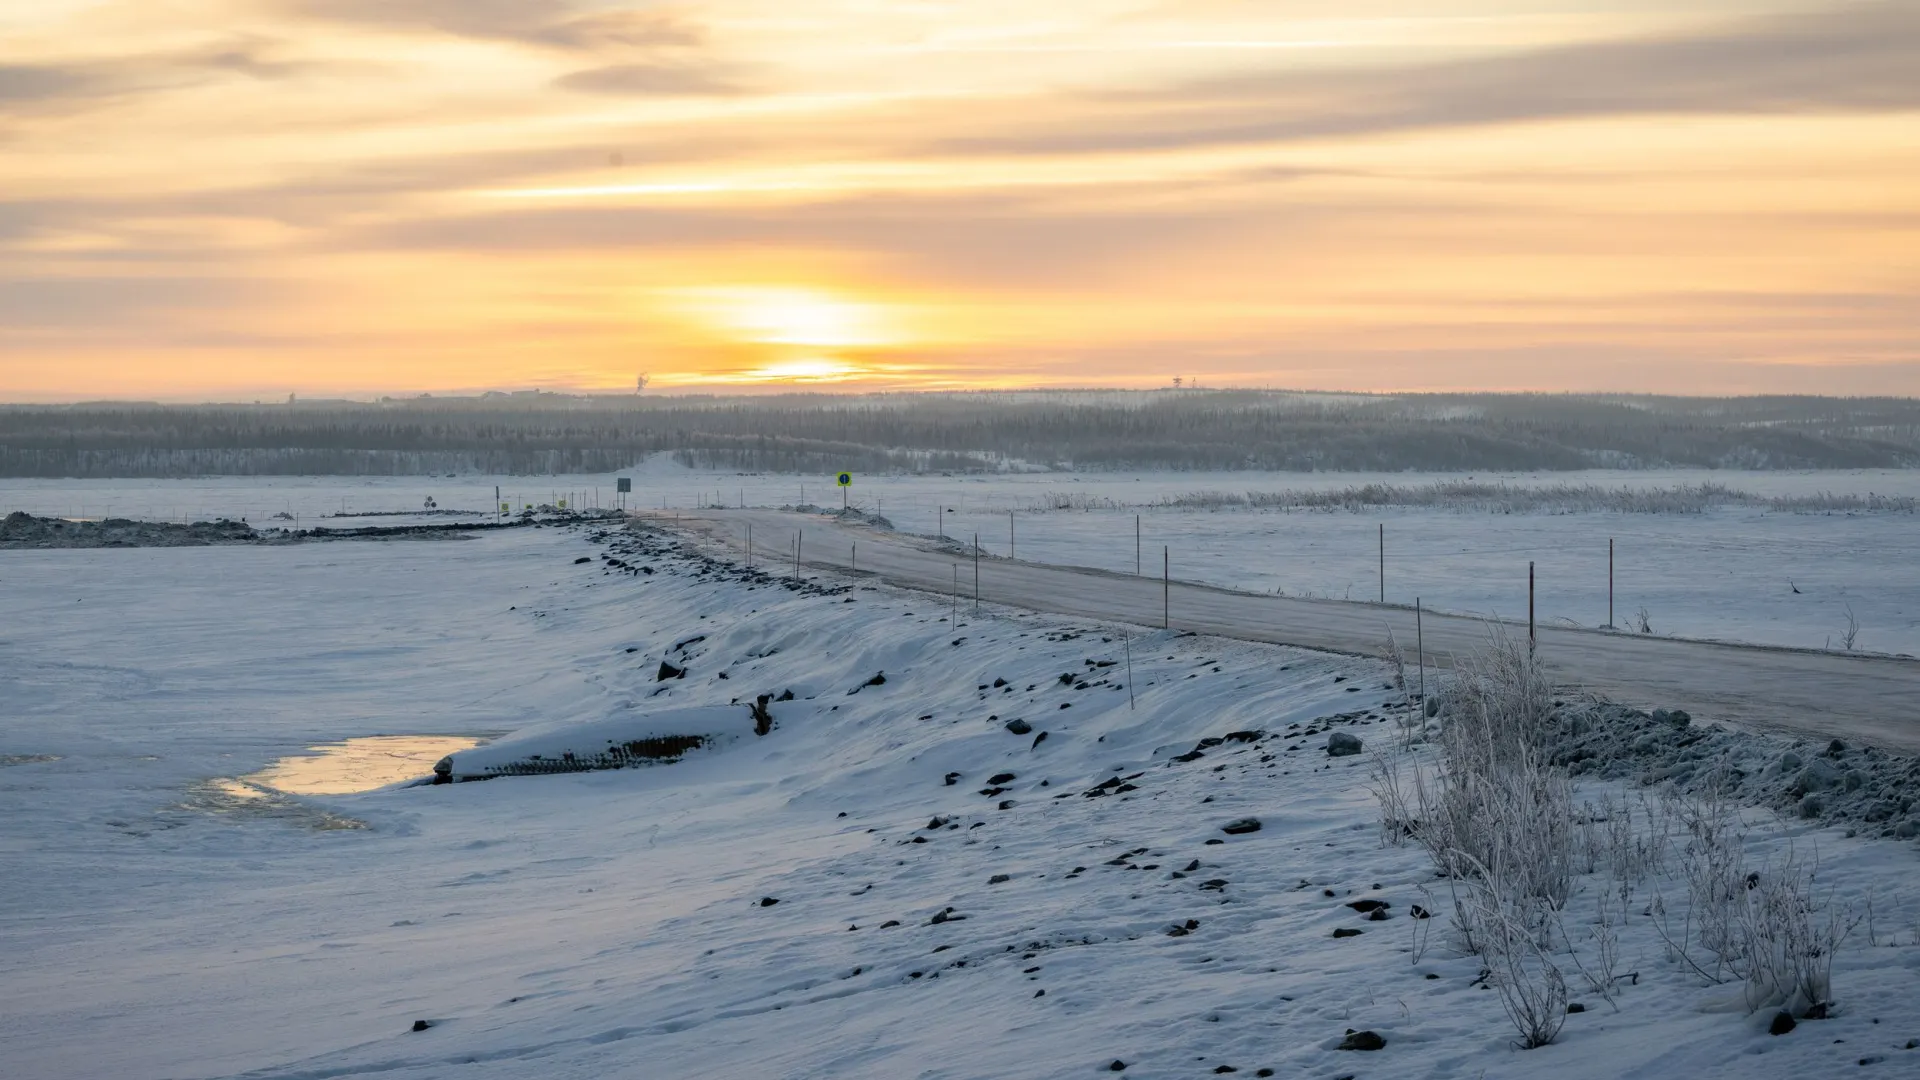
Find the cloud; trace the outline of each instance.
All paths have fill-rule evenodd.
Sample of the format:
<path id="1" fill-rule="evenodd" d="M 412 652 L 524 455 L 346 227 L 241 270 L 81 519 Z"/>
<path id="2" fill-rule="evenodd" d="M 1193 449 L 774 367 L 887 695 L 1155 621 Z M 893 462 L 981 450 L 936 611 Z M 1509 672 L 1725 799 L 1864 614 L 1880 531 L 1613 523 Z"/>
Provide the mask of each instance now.
<path id="1" fill-rule="evenodd" d="M 13 65 L 0 65 L 0 103 L 15 102 L 36 102 L 74 97 L 95 92 L 99 82 L 97 76 L 86 69 L 77 67 Z"/>
<path id="2" fill-rule="evenodd" d="M 612 95 L 729 95 L 744 92 L 743 86 L 722 76 L 718 70 L 683 64 L 638 63 L 607 66 L 577 71 L 557 79 L 555 85 L 571 90 Z"/>
<path id="3" fill-rule="evenodd" d="M 282 7 L 299 14 L 327 20 L 406 31 L 426 31 L 569 50 L 587 51 L 616 47 L 643 48 L 698 47 L 705 37 L 697 27 L 665 12 L 632 10 L 582 12 L 569 0 L 284 0 Z"/>
<path id="4" fill-rule="evenodd" d="M 1730 24 L 1714 31 L 1567 46 L 1508 56 L 1402 68 L 1287 70 L 1197 81 L 1133 92 L 1086 95 L 1053 108 L 1048 122 L 1009 134 L 962 136 L 936 144 L 940 151 L 1042 153 L 1159 149 L 1285 141 L 1425 129 L 1622 115 L 1736 114 L 1920 109 L 1920 7 L 1880 4 Z"/>

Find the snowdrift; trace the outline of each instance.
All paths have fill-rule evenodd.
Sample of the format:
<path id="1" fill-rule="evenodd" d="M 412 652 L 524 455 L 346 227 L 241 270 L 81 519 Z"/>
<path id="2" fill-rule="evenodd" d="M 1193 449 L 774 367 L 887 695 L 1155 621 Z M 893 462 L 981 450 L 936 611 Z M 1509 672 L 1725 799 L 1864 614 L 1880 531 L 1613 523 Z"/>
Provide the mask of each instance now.
<path id="1" fill-rule="evenodd" d="M 595 722 L 563 722 L 530 727 L 492 743 L 448 755 L 435 765 L 434 783 L 458 782 L 504 776 L 586 771 L 675 762 L 691 751 L 717 748 L 755 734 L 756 720 L 752 704 L 680 708 L 624 715 Z"/>

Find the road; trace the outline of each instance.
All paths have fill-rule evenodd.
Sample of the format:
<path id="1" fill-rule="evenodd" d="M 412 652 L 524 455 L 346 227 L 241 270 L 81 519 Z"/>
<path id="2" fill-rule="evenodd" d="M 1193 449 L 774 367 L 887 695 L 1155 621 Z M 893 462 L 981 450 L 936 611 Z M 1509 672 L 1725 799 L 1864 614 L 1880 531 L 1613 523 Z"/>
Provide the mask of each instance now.
<path id="1" fill-rule="evenodd" d="M 1641 707 L 1683 708 L 1699 720 L 1865 743 L 1905 753 L 1920 753 L 1920 661 L 1891 657 L 1706 642 L 1545 625 L 1537 630 L 1538 655 L 1558 685 Z M 1415 663 L 1416 615 L 1412 609 L 1391 605 L 1278 597 L 1086 568 L 1031 563 L 983 555 L 977 562 L 980 601 L 1044 612 L 1345 653 L 1380 656 L 1390 627 L 1410 666 Z M 957 591 L 965 604 L 975 597 L 975 562 L 962 545 L 840 522 L 829 517 L 764 510 L 705 509 L 640 515 L 741 555 L 751 526 L 755 564 L 791 566 L 797 535 L 802 571 L 855 571 L 893 585 L 945 594 Z M 1440 667 L 1486 643 L 1491 629 L 1484 619 L 1424 613 L 1418 631 L 1427 664 Z M 1524 636 L 1524 623 L 1508 630 Z"/>

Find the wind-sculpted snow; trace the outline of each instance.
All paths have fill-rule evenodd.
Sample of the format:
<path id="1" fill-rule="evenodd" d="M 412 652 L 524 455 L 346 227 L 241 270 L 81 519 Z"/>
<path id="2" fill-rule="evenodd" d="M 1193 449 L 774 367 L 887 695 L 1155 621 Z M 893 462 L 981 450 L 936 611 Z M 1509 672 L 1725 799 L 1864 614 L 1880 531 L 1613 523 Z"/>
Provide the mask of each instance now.
<path id="1" fill-rule="evenodd" d="M 619 710 L 622 715 L 586 722 L 560 720 L 523 730 L 489 744 L 449 755 L 435 767 L 435 775 L 455 782 L 503 776 L 585 771 L 679 761 L 691 751 L 720 750 L 741 739 L 754 737 L 755 720 L 748 705 L 683 708 L 653 711 L 626 706 Z"/>
<path id="2" fill-rule="evenodd" d="M 1636 950 L 1613 1007 L 1586 993 L 1554 1046 L 1519 1051 L 1478 961 L 1449 942 L 1445 886 L 1416 847 L 1382 847 L 1366 766 L 1399 736 L 1404 696 L 1377 660 L 966 604 L 812 566 L 740 566 L 666 531 L 585 525 L 486 532 L 468 543 L 9 552 L 9 621 L 0 638 L 0 805 L 0 1036 L 9 1076 L 632 1078 L 813 1077 L 1047 1080 L 1097 1073 L 1155 1077 L 1533 1078 L 1828 1076 L 1906 1067 L 1920 1023 L 1910 987 L 1920 956 L 1909 898 L 1912 845 L 1815 831 L 1823 885 L 1883 898 L 1875 945 L 1857 940 L 1834 961 L 1835 1012 L 1776 1039 L 1652 947 Z M 320 740 L 423 730 L 576 750 L 642 736 L 729 734 L 731 743 L 658 764 L 300 799 L 363 828 L 329 829 L 184 805 L 208 778 L 238 775 Z M 1362 740 L 1361 755 L 1328 756 L 1334 734 Z M 765 698 L 772 721 L 760 735 L 751 709 Z"/>

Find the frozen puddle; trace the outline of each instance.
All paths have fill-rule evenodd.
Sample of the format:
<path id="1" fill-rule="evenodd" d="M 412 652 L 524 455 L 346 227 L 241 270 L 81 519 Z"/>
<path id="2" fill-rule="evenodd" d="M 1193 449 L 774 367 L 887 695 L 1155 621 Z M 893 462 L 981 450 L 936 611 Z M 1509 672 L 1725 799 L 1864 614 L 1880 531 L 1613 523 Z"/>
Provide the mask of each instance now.
<path id="1" fill-rule="evenodd" d="M 431 776 L 436 762 L 450 754 L 475 747 L 483 740 L 474 737 L 439 735 L 385 735 L 349 739 L 342 742 L 311 747 L 308 754 L 288 756 L 260 771 L 241 778 L 245 784 L 293 795 L 336 795 L 369 791 L 392 784 Z"/>
<path id="2" fill-rule="evenodd" d="M 366 823 L 313 805 L 292 796 L 342 795 L 363 792 L 430 776 L 435 762 L 454 752 L 472 748 L 483 741 L 475 737 L 437 735 L 368 736 L 310 747 L 307 753 L 287 756 L 259 771 L 239 778 L 216 778 L 193 785 L 182 808 L 199 812 L 253 819 L 277 819 L 319 830 L 365 829 Z"/>

